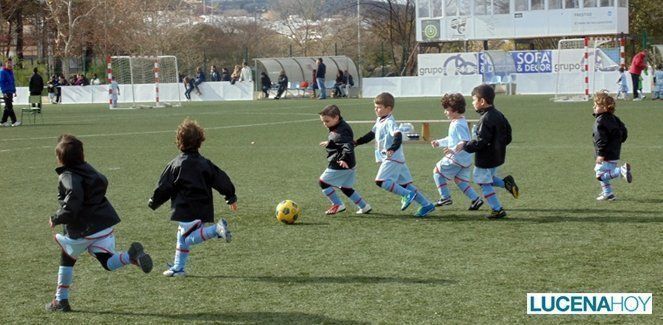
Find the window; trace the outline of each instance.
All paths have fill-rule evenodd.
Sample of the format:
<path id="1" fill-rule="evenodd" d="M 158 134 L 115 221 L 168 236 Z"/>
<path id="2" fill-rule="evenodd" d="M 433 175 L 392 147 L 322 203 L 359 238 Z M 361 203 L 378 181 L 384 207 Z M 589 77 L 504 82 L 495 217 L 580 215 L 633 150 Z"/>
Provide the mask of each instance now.
<path id="1" fill-rule="evenodd" d="M 475 0 L 475 5 L 474 14 L 478 16 L 483 15 L 489 15 L 490 1 L 492 0 Z"/>
<path id="2" fill-rule="evenodd" d="M 431 7 L 432 17 L 441 17 L 443 16 L 442 9 L 442 0 L 430 0 L 431 4 Z"/>
<path id="3" fill-rule="evenodd" d="M 628 0 L 619 0 L 619 7 L 623 7 L 627 8 L 628 6 Z"/>
<path id="4" fill-rule="evenodd" d="M 579 0 L 565 0 L 565 6 L 564 8 L 568 9 L 575 8 L 579 8 Z"/>
<path id="5" fill-rule="evenodd" d="M 458 0 L 459 2 L 459 15 L 462 16 L 469 16 L 471 12 L 471 0 Z"/>
<path id="6" fill-rule="evenodd" d="M 430 17 L 429 8 L 429 0 L 418 0 L 417 6 L 418 10 L 418 16 L 422 18 L 425 18 Z"/>
<path id="7" fill-rule="evenodd" d="M 597 7 L 597 0 L 584 0 L 583 2 L 584 8 L 588 8 Z"/>
<path id="8" fill-rule="evenodd" d="M 549 0 L 548 5 L 548 9 L 550 10 L 557 9 L 561 9 L 563 8 L 562 4 L 562 0 Z"/>
<path id="9" fill-rule="evenodd" d="M 457 8 L 458 8 L 457 4 L 457 0 L 445 0 L 445 16 L 456 16 L 457 14 Z"/>
<path id="10" fill-rule="evenodd" d="M 510 1 L 508 0 L 493 0 L 493 13 L 497 15 L 498 14 L 509 14 L 510 12 L 510 7 L 509 9 Z"/>
<path id="11" fill-rule="evenodd" d="M 515 11 L 527 11 L 529 10 L 528 5 L 529 7 L 529 0 L 515 0 Z"/>
<path id="12" fill-rule="evenodd" d="M 545 10 L 545 0 L 531 0 L 531 10 Z"/>
<path id="13" fill-rule="evenodd" d="M 614 7 L 614 0 L 599 0 L 599 5 L 597 6 L 604 7 Z"/>

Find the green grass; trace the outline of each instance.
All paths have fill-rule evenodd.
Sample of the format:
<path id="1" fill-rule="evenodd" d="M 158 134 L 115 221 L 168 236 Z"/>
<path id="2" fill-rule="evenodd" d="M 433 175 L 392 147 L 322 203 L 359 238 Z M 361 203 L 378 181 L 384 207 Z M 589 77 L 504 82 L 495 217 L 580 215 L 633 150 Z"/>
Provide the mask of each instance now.
<path id="1" fill-rule="evenodd" d="M 331 218 L 323 215 L 328 205 L 316 182 L 326 165 L 324 151 L 317 144 L 328 136 L 316 115 L 324 104 L 338 103 L 346 120 L 374 119 L 371 99 L 332 101 L 297 100 L 187 104 L 180 108 L 110 111 L 102 105 L 46 106 L 44 124 L 0 129 L 0 163 L 2 170 L 0 233 L 2 266 L 0 311 L 4 322 L 41 323 L 198 322 L 304 324 L 329 323 L 486 323 L 565 322 L 661 323 L 663 204 L 662 170 L 663 102 L 618 102 L 617 113 L 630 129 L 621 157 L 634 165 L 634 183 L 614 182 L 618 201 L 607 203 L 594 201 L 600 190 L 594 175 L 591 104 L 554 104 L 545 97 L 497 97 L 497 105 L 511 121 L 514 134 L 501 175 L 513 174 L 521 189 L 521 199 L 515 200 L 504 191 L 497 192 L 510 217 L 502 221 L 485 220 L 486 208 L 478 212 L 466 211 L 469 202 L 453 187 L 454 203 L 425 219 L 412 218 L 415 207 L 401 213 L 398 198 L 375 187 L 373 179 L 377 170 L 370 145 L 357 147 L 358 177 L 356 188 L 374 208 L 373 214 L 363 216 L 348 212 Z M 77 264 L 70 298 L 75 314 L 47 314 L 42 308 L 53 296 L 59 259 L 59 247 L 54 243 L 46 219 L 58 208 L 54 150 L 56 136 L 66 132 L 79 136 L 85 143 L 86 159 L 110 180 L 108 196 L 123 220 L 116 228 L 118 250 L 127 249 L 131 241 L 141 241 L 154 258 L 155 272 L 146 276 L 133 266 L 111 273 L 102 269 L 94 258 L 84 255 Z M 187 278 L 166 278 L 160 275 L 174 254 L 176 224 L 169 221 L 167 206 L 153 212 L 145 206 L 164 165 L 178 153 L 174 143 L 174 128 L 188 115 L 207 127 L 207 139 L 200 152 L 229 173 L 237 188 L 239 211 L 233 215 L 218 195 L 215 199 L 217 215 L 228 218 L 235 237 L 233 243 L 207 242 L 192 249 Z M 654 292 L 654 316 L 526 316 L 526 294 L 532 292 Z M 406 157 L 416 183 L 430 199 L 437 197 L 431 171 L 441 152 L 425 144 L 406 144 Z M 437 98 L 397 99 L 396 119 L 443 119 Z M 272 209 L 283 199 L 292 199 L 304 207 L 303 221 L 291 227 L 277 223 Z M 437 138 L 447 134 L 444 123 L 431 127 Z M 365 133 L 371 125 L 353 125 L 356 137 Z M 467 118 L 479 117 L 470 108 Z"/>

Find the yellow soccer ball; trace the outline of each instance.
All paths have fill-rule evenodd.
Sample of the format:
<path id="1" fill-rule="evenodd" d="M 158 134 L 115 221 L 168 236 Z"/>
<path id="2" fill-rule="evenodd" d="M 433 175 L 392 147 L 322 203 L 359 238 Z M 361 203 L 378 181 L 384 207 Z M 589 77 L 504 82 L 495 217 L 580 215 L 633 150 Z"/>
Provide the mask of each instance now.
<path id="1" fill-rule="evenodd" d="M 288 224 L 292 224 L 296 221 L 301 217 L 302 209 L 298 204 L 291 200 L 284 200 L 277 205 L 275 213 L 277 220 L 283 223 Z"/>

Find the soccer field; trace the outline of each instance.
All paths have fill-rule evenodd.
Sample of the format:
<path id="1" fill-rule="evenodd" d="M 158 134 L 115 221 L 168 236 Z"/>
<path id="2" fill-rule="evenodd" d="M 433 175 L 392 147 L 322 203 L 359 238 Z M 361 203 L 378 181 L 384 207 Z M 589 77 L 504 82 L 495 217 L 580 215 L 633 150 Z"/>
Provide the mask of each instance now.
<path id="1" fill-rule="evenodd" d="M 487 204 L 479 211 L 467 211 L 470 202 L 452 185 L 453 205 L 439 208 L 427 218 L 414 218 L 415 205 L 402 213 L 399 198 L 380 189 L 373 182 L 377 170 L 371 144 L 358 147 L 357 189 L 374 208 L 370 215 L 358 215 L 344 196 L 348 211 L 332 217 L 323 215 L 329 204 L 316 182 L 326 166 L 325 150 L 317 145 L 328 136 L 317 115 L 325 104 L 338 104 L 346 120 L 374 120 L 372 100 L 296 100 L 206 103 L 186 103 L 180 108 L 109 111 L 105 105 L 46 105 L 45 123 L 0 129 L 0 164 L 3 168 L 0 259 L 2 266 L 0 309 L 4 323 L 157 323 L 210 322 L 248 324 L 483 323 L 487 324 L 593 322 L 660 324 L 663 293 L 663 193 L 661 160 L 663 156 L 663 101 L 617 102 L 617 114 L 629 128 L 629 138 L 622 148 L 622 160 L 633 164 L 633 184 L 615 179 L 616 202 L 596 202 L 600 187 L 594 176 L 591 103 L 554 104 L 545 96 L 497 96 L 496 104 L 513 126 L 513 139 L 500 175 L 513 175 L 522 193 L 517 201 L 501 188 L 497 193 L 509 215 L 505 220 L 486 220 Z M 87 161 L 109 178 L 108 197 L 123 220 L 116 228 L 117 250 L 126 250 L 132 241 L 142 241 L 156 266 L 147 276 L 134 266 L 107 273 L 92 256 L 84 256 L 76 263 L 70 301 L 75 312 L 50 314 L 43 310 L 55 292 L 60 250 L 48 225 L 48 217 L 58 209 L 54 146 L 59 133 L 72 133 L 84 141 Z M 177 224 L 169 220 L 168 204 L 153 212 L 146 205 L 163 168 L 178 152 L 174 142 L 175 127 L 187 116 L 199 121 L 208 134 L 200 152 L 228 173 L 237 189 L 239 211 L 231 213 L 219 194 L 215 199 L 216 215 L 229 220 L 234 242 L 210 241 L 192 248 L 185 278 L 166 278 L 160 274 L 173 259 Z M 654 314 L 635 316 L 526 316 L 526 294 L 534 292 L 653 292 Z M 416 185 L 431 199 L 439 198 L 431 173 L 442 152 L 427 144 L 405 143 L 405 154 Z M 438 98 L 396 99 L 395 119 L 444 119 Z M 292 199 L 303 207 L 302 221 L 289 227 L 274 219 L 274 207 L 283 199 Z M 446 124 L 433 124 L 431 132 L 437 139 L 446 136 Z M 369 124 L 352 125 L 356 138 L 370 130 Z M 479 118 L 469 105 L 467 119 Z"/>

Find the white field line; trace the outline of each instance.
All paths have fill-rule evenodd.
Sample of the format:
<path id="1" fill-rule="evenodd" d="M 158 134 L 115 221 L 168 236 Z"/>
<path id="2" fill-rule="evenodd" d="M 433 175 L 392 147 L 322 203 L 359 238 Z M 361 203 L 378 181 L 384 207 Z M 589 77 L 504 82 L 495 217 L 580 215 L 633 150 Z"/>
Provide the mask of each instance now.
<path id="1" fill-rule="evenodd" d="M 251 124 L 205 127 L 205 130 L 214 130 L 225 129 L 242 128 L 262 126 L 268 126 L 310 122 L 316 121 L 319 122 L 319 118 L 314 119 L 287 121 L 272 122 Z M 174 133 L 176 129 L 171 129 L 167 130 L 148 131 L 132 132 L 108 133 L 75 135 L 80 138 L 115 136 L 127 136 L 142 135 L 153 134 Z M 57 139 L 56 135 L 46 137 L 18 138 L 0 139 L 3 142 L 18 141 L 41 140 Z"/>

